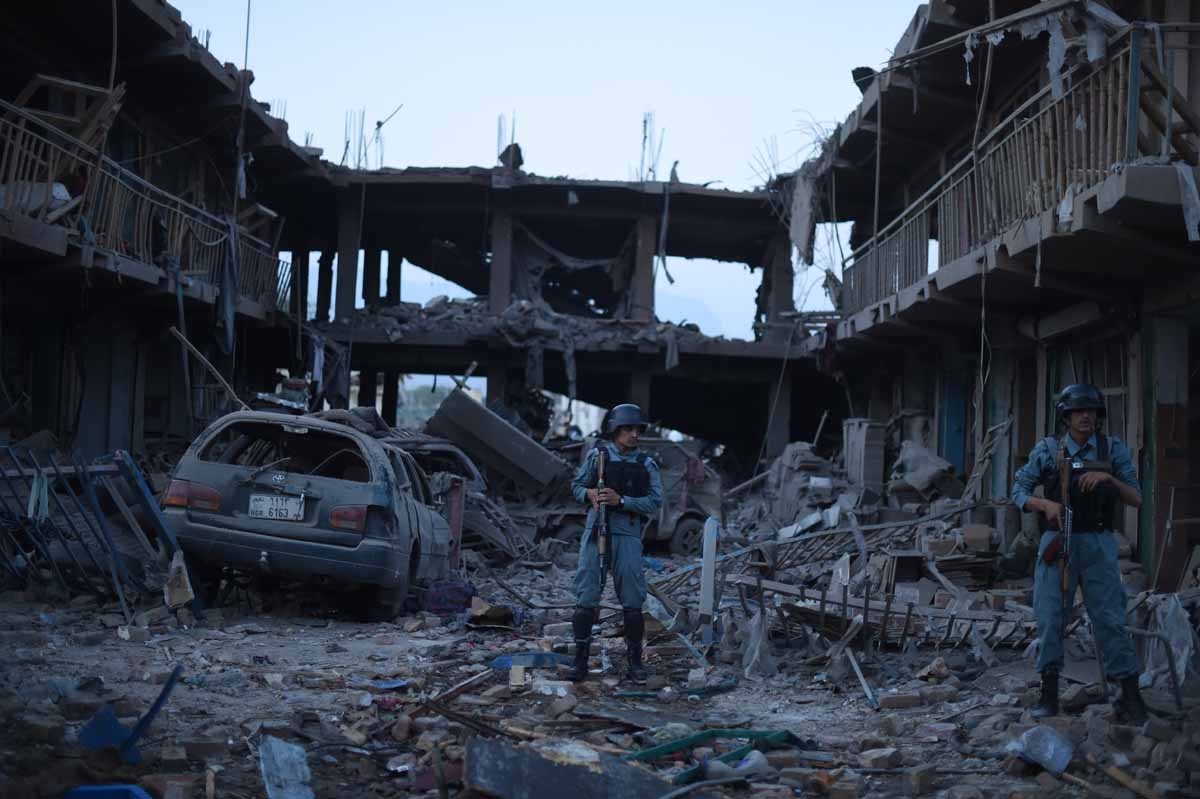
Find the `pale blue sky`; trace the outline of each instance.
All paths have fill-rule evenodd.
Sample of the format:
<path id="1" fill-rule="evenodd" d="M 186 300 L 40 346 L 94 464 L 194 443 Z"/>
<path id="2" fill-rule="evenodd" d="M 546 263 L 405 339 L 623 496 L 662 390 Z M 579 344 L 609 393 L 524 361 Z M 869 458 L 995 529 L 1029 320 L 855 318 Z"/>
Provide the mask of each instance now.
<path id="1" fill-rule="evenodd" d="M 918 4 L 896 0 L 868 0 L 719 3 L 705 1 L 584 4 L 565 2 L 403 4 L 369 0 L 332 3 L 313 0 L 252 0 L 248 67 L 255 73 L 254 96 L 285 112 L 293 139 L 303 144 L 307 132 L 329 160 L 341 160 L 347 112 L 365 108 L 368 129 L 403 102 L 404 108 L 383 128 L 383 158 L 387 167 L 491 165 L 495 162 L 498 116 L 516 117 L 516 139 L 522 144 L 526 169 L 539 174 L 629 180 L 638 169 L 643 112 L 653 111 L 664 134 L 659 167 L 664 177 L 676 159 L 681 180 L 745 190 L 763 182 L 754 165 L 756 154 L 775 149 L 779 171 L 793 170 L 808 152 L 814 123 L 829 127 L 845 117 L 860 97 L 849 73 L 857 65 L 880 66 L 903 31 Z M 748 338 L 760 273 L 735 264 L 675 260 L 673 287 L 660 274 L 655 293 L 660 319 L 697 321 L 707 332 Z M 242 62 L 247 5 L 241 0 L 172 0 L 198 37 L 211 30 L 211 50 L 222 61 Z M 419 302 L 437 293 L 464 294 L 406 264 L 402 299 Z M 811 269 L 797 278 L 797 302 L 821 275 Z M 827 307 L 818 287 L 805 307 Z"/>

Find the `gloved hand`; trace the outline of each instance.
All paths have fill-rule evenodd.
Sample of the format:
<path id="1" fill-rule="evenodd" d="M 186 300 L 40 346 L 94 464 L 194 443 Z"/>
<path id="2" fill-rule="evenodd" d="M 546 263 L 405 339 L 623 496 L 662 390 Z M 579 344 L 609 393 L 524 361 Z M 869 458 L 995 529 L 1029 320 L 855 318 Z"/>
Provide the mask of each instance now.
<path id="1" fill-rule="evenodd" d="M 1053 565 L 1058 559 L 1062 550 L 1062 536 L 1058 534 L 1045 549 L 1041 557 L 1044 563 L 1049 566 Z"/>

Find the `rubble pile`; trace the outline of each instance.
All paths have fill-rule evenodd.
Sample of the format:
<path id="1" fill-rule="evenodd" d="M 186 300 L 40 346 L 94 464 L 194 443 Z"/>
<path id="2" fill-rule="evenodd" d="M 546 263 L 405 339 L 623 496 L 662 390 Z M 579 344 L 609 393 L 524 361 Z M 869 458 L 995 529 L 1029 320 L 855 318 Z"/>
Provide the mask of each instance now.
<path id="1" fill-rule="evenodd" d="M 662 350 L 668 370 L 677 364 L 681 343 L 696 344 L 719 339 L 703 334 L 695 324 L 650 323 L 583 316 L 555 311 L 543 300 L 515 299 L 500 315 L 490 311 L 486 298 L 451 299 L 438 295 L 423 305 L 403 302 L 385 307 L 359 311 L 352 325 L 376 327 L 393 343 L 424 333 L 460 333 L 473 338 L 503 337 L 514 348 L 526 349 L 546 347 L 562 350 L 566 358 L 573 358 L 574 348 L 593 349 L 609 345 L 618 346 L 641 345 Z"/>
<path id="2" fill-rule="evenodd" d="M 918 447 L 901 447 L 896 468 L 880 492 L 852 481 L 840 465 L 802 442 L 791 444 L 729 512 L 726 530 L 710 518 L 700 558 L 646 553 L 646 685 L 626 680 L 623 610 L 610 593 L 602 598 L 586 683 L 567 681 L 575 646 L 572 619 L 578 543 L 565 536 L 533 538 L 499 500 L 464 491 L 461 565 L 413 592 L 409 612 L 384 623 L 360 622 L 363 596 L 226 570 L 215 594 L 192 589 L 182 553 L 156 559 L 164 575 L 153 591 L 131 579 L 67 591 L 52 578 L 49 560 L 35 560 L 40 579 L 10 580 L 0 599 L 0 640 L 9 656 L 0 676 L 0 708 L 11 723 L 0 730 L 0 796 L 58 797 L 74 786 L 102 783 L 136 784 L 157 797 L 378 795 L 491 797 L 592 796 L 875 796 L 1010 797 L 1094 795 L 1164 797 L 1200 794 L 1200 684 L 1194 667 L 1200 588 L 1167 595 L 1145 591 L 1127 546 L 1120 555 L 1130 591 L 1126 617 L 1141 649 L 1150 722 L 1134 727 L 1116 713 L 1116 686 L 1102 679 L 1088 614 L 1077 606 L 1067 627 L 1062 715 L 1035 721 L 1037 634 L 1028 565 L 1017 556 L 1027 542 L 1006 525 L 1010 506 L 973 499 L 985 461 L 963 483 L 946 463 Z M 119 454 L 110 462 L 78 467 L 77 480 L 104 485 L 108 503 L 131 493 L 103 481 L 135 477 Z M 436 471 L 429 484 L 437 497 L 453 496 L 460 478 Z M 78 483 L 60 479 L 47 487 L 47 497 L 65 500 Z M 47 514 L 47 524 L 80 523 L 74 516 Z M 34 478 L 23 497 L 39 497 Z M 395 434 L 412 449 L 418 438 Z M 534 475 L 535 457 L 521 462 Z"/>

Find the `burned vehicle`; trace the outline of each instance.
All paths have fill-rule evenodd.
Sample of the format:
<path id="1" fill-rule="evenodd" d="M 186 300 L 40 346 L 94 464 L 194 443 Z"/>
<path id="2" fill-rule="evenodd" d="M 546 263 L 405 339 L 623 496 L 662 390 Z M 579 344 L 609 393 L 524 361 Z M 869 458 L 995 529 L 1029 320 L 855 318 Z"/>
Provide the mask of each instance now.
<path id="1" fill-rule="evenodd" d="M 297 577 L 323 577 L 341 583 L 372 588 L 374 615 L 387 616 L 400 612 L 412 586 L 443 577 L 449 572 L 450 526 L 433 508 L 428 478 L 408 453 L 353 425 L 329 419 L 246 410 L 222 417 L 198 436 L 178 463 L 162 500 L 165 520 L 200 574 L 224 566 Z"/>
<path id="2" fill-rule="evenodd" d="M 426 425 L 425 432 L 458 445 L 482 467 L 494 495 L 504 500 L 510 517 L 533 528 L 540 534 L 571 539 L 582 532 L 587 509 L 573 499 L 569 486 L 575 467 L 594 443 L 594 436 L 554 453 L 458 388 L 447 396 Z M 709 516 L 721 517 L 722 494 L 720 477 L 686 444 L 663 438 L 643 437 L 640 444 L 659 465 L 663 482 L 664 502 L 659 514 L 648 521 L 642 536 L 647 541 L 667 541 L 673 554 L 699 554 L 704 521 Z"/>
<path id="3" fill-rule="evenodd" d="M 504 505 L 490 497 L 488 483 L 474 462 L 452 442 L 409 429 L 397 428 L 390 431 L 385 441 L 409 454 L 428 476 L 435 507 L 444 508 L 452 478 L 460 478 L 464 484 L 465 496 L 462 526 L 462 549 L 479 553 L 487 560 L 500 562 L 519 559 L 535 544 L 536 527 L 518 522 L 507 511 Z"/>

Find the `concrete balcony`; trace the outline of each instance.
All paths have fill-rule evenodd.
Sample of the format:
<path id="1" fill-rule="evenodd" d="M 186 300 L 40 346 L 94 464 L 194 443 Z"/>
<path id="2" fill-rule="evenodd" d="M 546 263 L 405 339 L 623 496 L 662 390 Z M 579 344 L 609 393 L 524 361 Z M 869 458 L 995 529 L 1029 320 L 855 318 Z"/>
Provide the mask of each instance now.
<path id="1" fill-rule="evenodd" d="M 1183 133 L 1200 129 L 1200 120 L 1177 89 L 1172 88 L 1151 59 L 1142 55 L 1147 32 L 1134 28 L 1109 41 L 1107 57 L 1095 63 L 1078 65 L 1063 74 L 1064 91 L 1056 98 L 1049 85 L 1033 94 L 981 140 L 977 158 L 969 154 L 844 262 L 838 341 L 850 346 L 882 346 L 888 338 L 922 337 L 978 316 L 985 274 L 988 300 L 1012 301 L 1014 311 L 1037 313 L 1039 304 L 1050 308 L 1067 298 L 1120 292 L 1131 280 L 1145 278 L 1147 257 L 1168 271 L 1173 263 L 1183 269 L 1190 257 L 1183 207 L 1192 201 L 1185 172 L 1195 175 L 1196 150 Z M 812 352 L 826 345 L 821 336 L 804 344 Z"/>
<path id="2" fill-rule="evenodd" d="M 277 257 L 273 247 L 228 219 L 220 218 L 154 186 L 77 139 L 19 107 L 0 100 L 0 236 L 18 246 L 5 248 L 5 260 L 27 256 L 27 260 L 64 259 L 85 269 L 97 269 L 157 286 L 173 293 L 178 281 L 185 296 L 211 303 L 226 280 L 237 288 L 237 312 L 260 320 L 279 309 L 286 311 L 290 292 L 290 265 Z"/>

